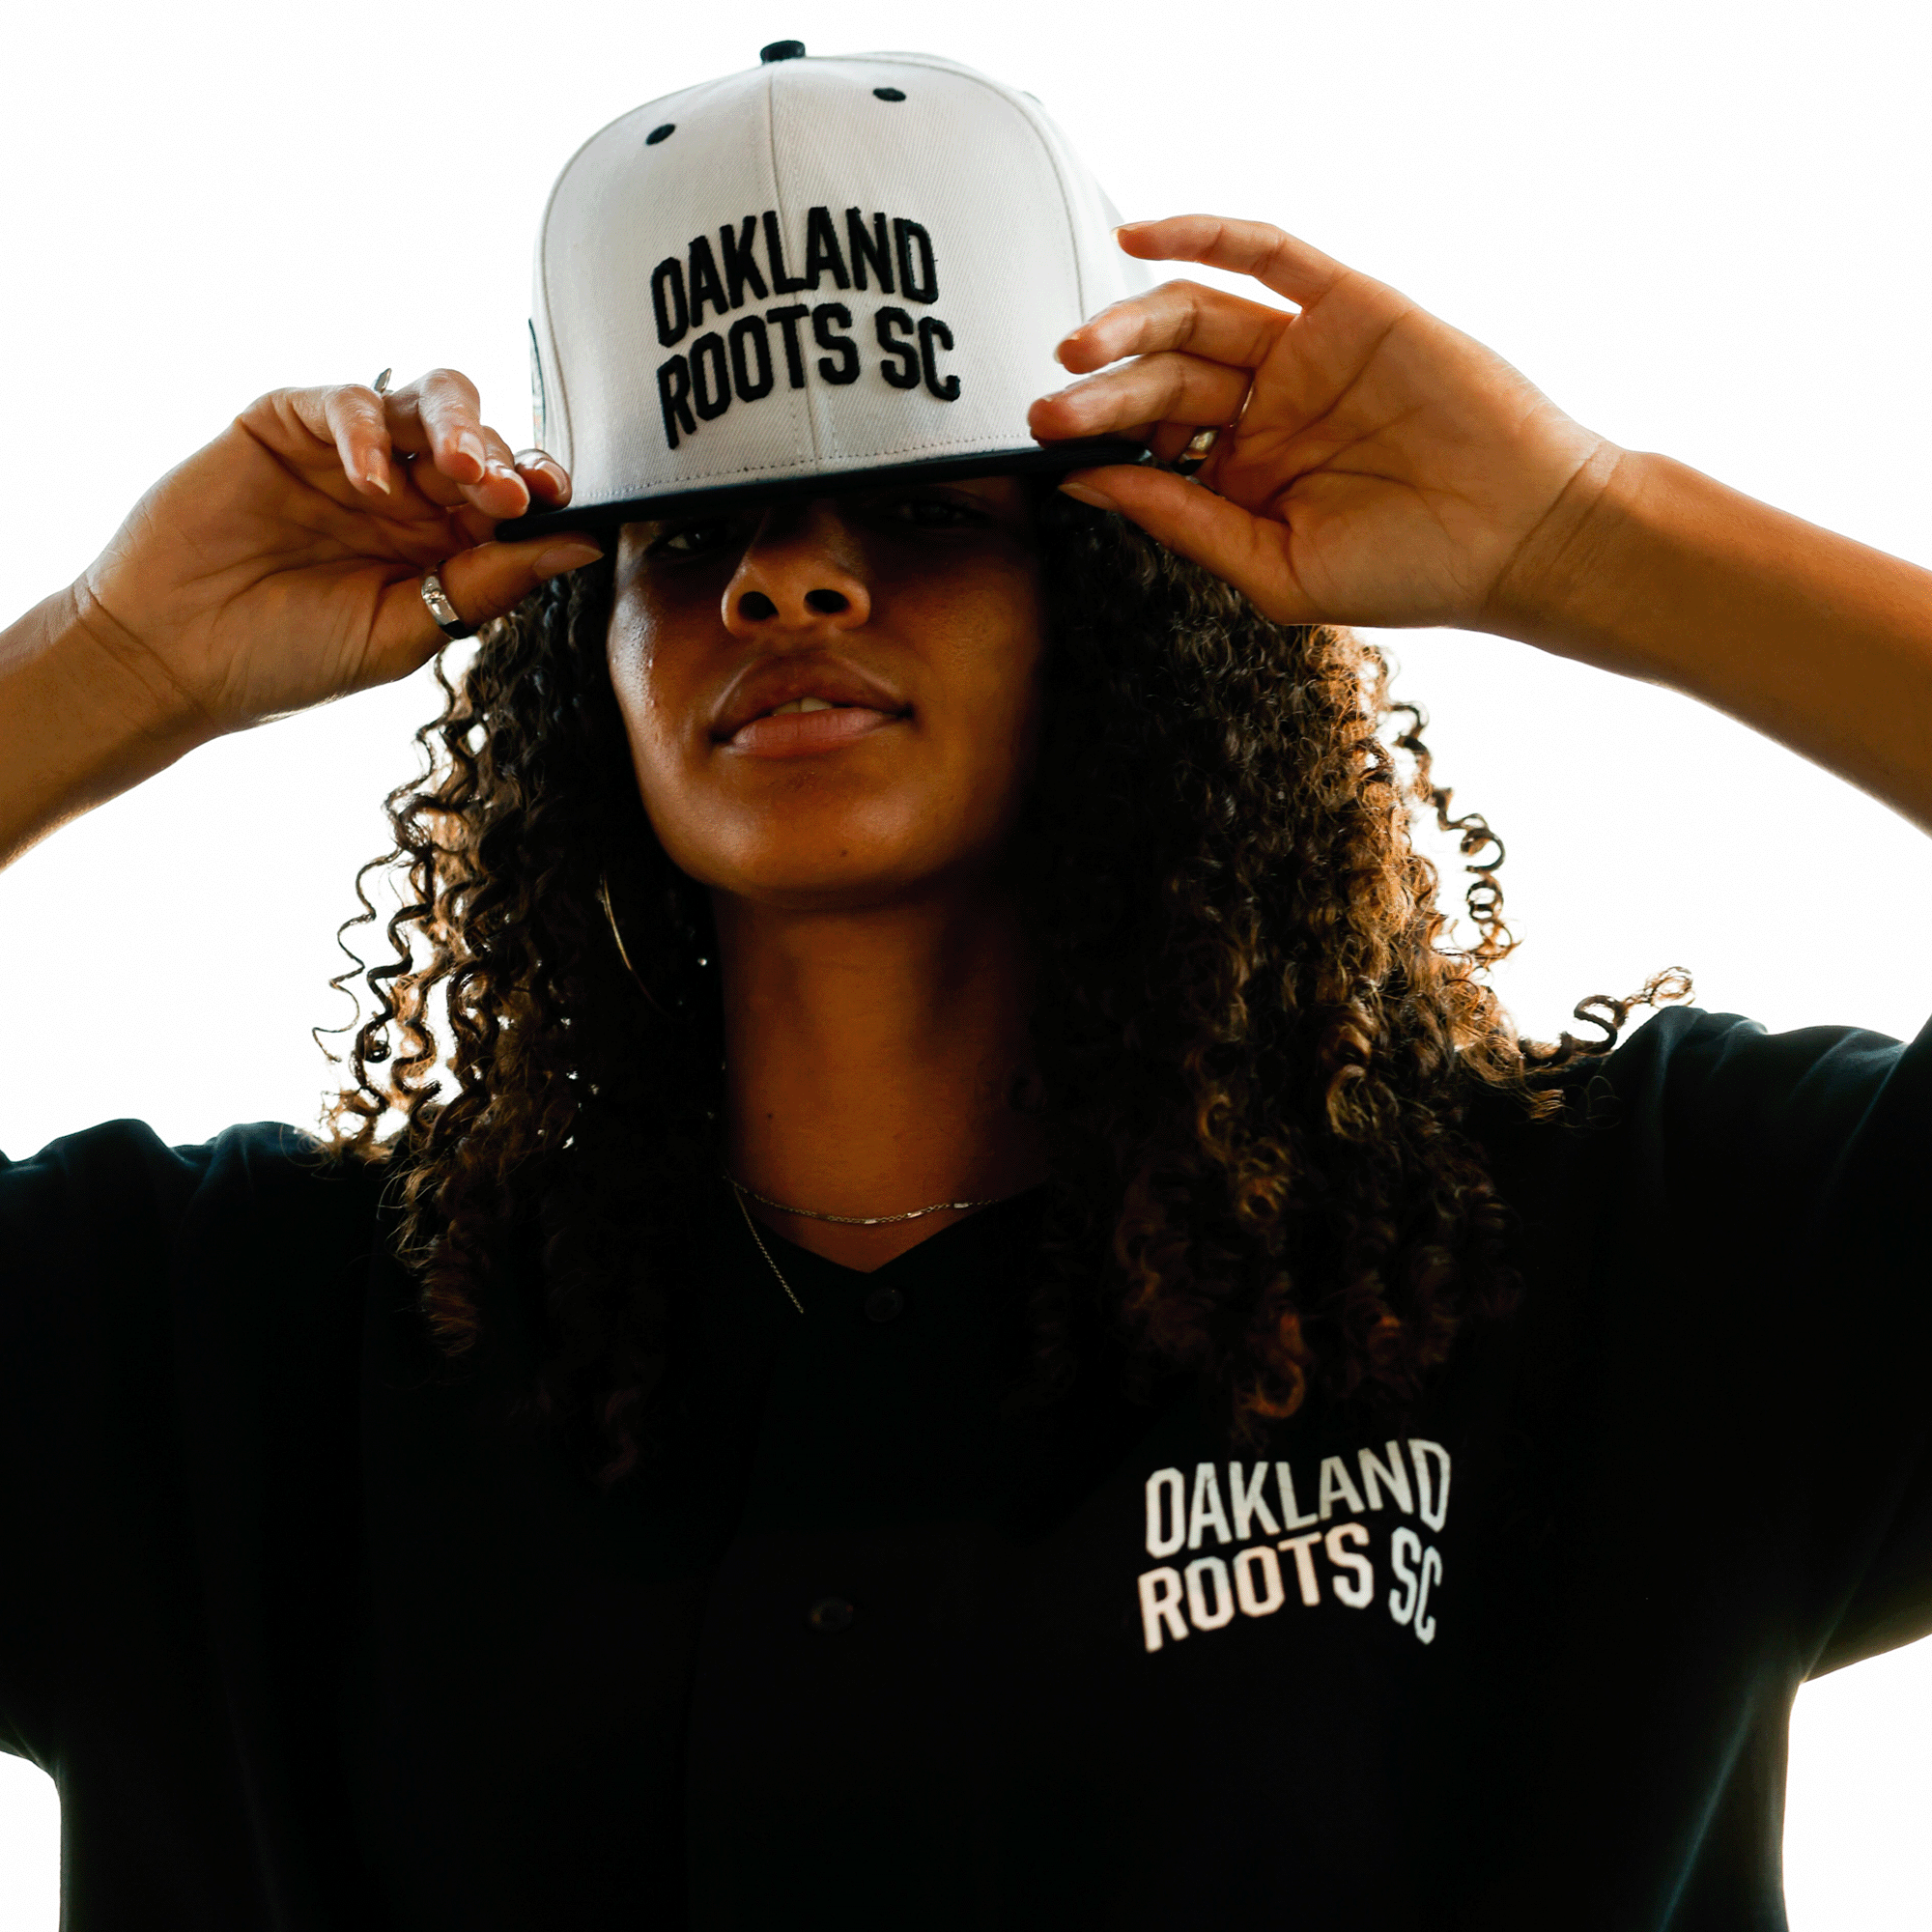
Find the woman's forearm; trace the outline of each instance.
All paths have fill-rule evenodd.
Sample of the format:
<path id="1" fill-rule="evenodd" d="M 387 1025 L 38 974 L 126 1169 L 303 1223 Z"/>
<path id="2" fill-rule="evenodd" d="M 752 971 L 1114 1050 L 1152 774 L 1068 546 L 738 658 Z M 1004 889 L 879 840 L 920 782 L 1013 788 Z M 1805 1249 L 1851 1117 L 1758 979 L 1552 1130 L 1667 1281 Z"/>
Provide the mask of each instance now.
<path id="1" fill-rule="evenodd" d="M 1682 691 L 1763 731 L 1871 793 L 1932 832 L 1932 573 L 1770 507 L 1664 456 L 1615 452 L 1601 474 L 1583 473 L 1501 585 L 1486 626 L 1578 660 Z"/>
<path id="2" fill-rule="evenodd" d="M 135 653 L 117 649 L 99 624 L 86 623 L 75 590 L 69 588 L 49 597 L 0 634 L 0 866 L 6 865 L 58 826 L 166 767 L 208 734 L 196 730 L 179 694 L 157 687 L 158 667 L 143 667 Z"/>

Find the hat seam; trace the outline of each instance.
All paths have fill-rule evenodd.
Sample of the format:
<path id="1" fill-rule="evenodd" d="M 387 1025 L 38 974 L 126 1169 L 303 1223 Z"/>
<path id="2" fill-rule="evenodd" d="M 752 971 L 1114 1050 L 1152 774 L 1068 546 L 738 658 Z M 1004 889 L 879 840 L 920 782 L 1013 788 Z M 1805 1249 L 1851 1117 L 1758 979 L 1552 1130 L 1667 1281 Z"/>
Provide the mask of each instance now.
<path id="1" fill-rule="evenodd" d="M 777 154 L 775 98 L 780 66 L 776 65 L 763 74 L 767 129 L 767 154 L 774 202 L 777 206 L 781 230 L 788 233 L 791 228 L 791 212 L 786 200 Z M 804 412 L 810 440 L 811 463 L 815 468 L 825 460 L 820 440 L 817 413 L 812 395 L 807 391 Z"/>
<path id="2" fill-rule="evenodd" d="M 1012 444 L 1005 438 L 992 436 L 982 439 L 957 440 L 928 437 L 863 453 L 849 452 L 832 461 L 838 464 L 865 465 L 878 463 L 885 458 L 921 451 L 940 451 L 967 456 L 998 450 L 1023 449 L 1026 445 Z M 676 479 L 676 488 L 688 482 L 762 470 L 786 461 L 781 458 L 763 461 L 752 461 L 684 472 Z M 814 461 L 814 471 L 828 460 L 821 457 Z M 674 493 L 671 485 L 667 486 L 666 495 Z"/>

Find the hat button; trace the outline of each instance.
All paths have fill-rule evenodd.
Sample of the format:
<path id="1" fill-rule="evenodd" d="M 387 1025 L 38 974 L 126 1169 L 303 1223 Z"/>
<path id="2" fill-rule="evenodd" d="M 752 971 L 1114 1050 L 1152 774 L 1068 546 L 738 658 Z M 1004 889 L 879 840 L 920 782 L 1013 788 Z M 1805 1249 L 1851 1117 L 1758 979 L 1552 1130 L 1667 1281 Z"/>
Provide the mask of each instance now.
<path id="1" fill-rule="evenodd" d="M 806 47 L 801 40 L 785 40 L 772 43 L 760 48 L 759 57 L 761 64 L 770 64 L 806 57 Z"/>

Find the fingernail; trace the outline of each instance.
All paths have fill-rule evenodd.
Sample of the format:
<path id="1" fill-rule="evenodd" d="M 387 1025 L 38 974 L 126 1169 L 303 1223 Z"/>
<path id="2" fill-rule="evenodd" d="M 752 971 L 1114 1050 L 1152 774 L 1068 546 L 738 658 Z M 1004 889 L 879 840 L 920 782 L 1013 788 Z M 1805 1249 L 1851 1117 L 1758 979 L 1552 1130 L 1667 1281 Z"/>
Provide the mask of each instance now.
<path id="1" fill-rule="evenodd" d="M 572 539 L 550 546 L 538 554 L 533 565 L 534 572 L 541 579 L 582 567 L 600 558 L 604 554 L 601 548 L 588 539 Z"/>
<path id="2" fill-rule="evenodd" d="M 1064 480 L 1058 487 L 1061 492 L 1081 502 L 1095 508 L 1111 511 L 1119 507 L 1114 500 L 1100 492 L 1083 483 Z"/>
<path id="3" fill-rule="evenodd" d="M 513 467 L 499 460 L 493 459 L 485 464 L 486 474 L 499 480 L 517 482 L 522 481 Z"/>
<path id="4" fill-rule="evenodd" d="M 460 453 L 470 458 L 481 468 L 488 469 L 487 450 L 479 436 L 473 432 L 465 431 L 457 438 L 457 447 Z"/>
<path id="5" fill-rule="evenodd" d="M 372 454 L 365 462 L 360 479 L 364 487 L 374 490 L 386 496 L 392 493 L 386 461 L 380 456 Z"/>

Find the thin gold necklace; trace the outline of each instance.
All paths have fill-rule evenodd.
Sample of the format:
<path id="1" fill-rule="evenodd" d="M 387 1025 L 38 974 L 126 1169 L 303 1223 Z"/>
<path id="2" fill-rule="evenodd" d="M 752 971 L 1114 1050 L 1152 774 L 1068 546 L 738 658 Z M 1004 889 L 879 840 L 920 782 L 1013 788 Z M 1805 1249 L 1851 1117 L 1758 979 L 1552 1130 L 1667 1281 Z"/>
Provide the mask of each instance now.
<path id="1" fill-rule="evenodd" d="M 899 1213 L 868 1217 L 849 1216 L 800 1208 L 774 1200 L 761 1194 L 725 1173 L 724 1177 L 740 1197 L 747 1197 L 778 1212 L 802 1218 L 846 1226 L 872 1227 L 904 1224 L 938 1212 L 975 1210 L 995 1205 L 1010 1196 L 973 1201 L 941 1202 Z"/>
<path id="2" fill-rule="evenodd" d="M 773 1256 L 746 1204 L 746 1196 L 779 1211 L 797 1214 L 807 1218 L 858 1226 L 874 1226 L 900 1223 L 949 1208 L 979 1209 L 1014 1197 L 1000 1197 L 984 1201 L 937 1204 L 912 1212 L 881 1217 L 849 1217 L 821 1213 L 787 1207 L 753 1191 L 727 1174 L 724 1176 L 733 1190 L 733 1197 L 750 1235 L 793 1308 L 802 1316 L 806 1313 L 802 1303 Z"/>
<path id="3" fill-rule="evenodd" d="M 805 1312 L 801 1301 L 782 1273 L 763 1239 L 755 1222 L 745 1206 L 745 1190 L 736 1182 L 732 1181 L 735 1200 L 753 1239 L 795 1310 L 803 1317 Z"/>

